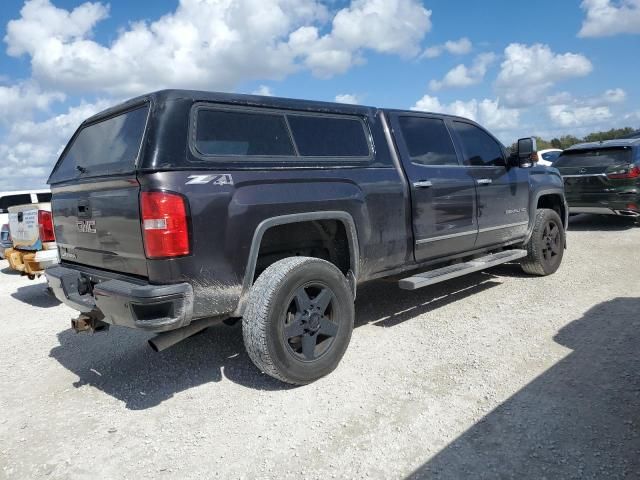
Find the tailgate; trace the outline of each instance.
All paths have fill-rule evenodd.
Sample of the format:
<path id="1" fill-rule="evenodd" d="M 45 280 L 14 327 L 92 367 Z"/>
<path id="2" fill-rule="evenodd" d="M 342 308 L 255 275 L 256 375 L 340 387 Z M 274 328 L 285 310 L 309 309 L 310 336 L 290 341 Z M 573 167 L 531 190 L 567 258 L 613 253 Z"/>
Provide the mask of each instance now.
<path id="1" fill-rule="evenodd" d="M 96 268 L 143 276 L 148 276 L 140 220 L 139 197 L 140 186 L 136 176 L 137 161 L 141 154 L 149 108 L 147 102 L 129 108 L 118 114 L 84 124 L 73 137 L 56 164 L 49 180 L 52 187 L 52 209 L 56 237 L 62 261 L 81 264 Z"/>
<path id="2" fill-rule="evenodd" d="M 60 253 L 61 260 L 109 270 L 143 276 L 147 276 L 147 268 L 140 221 L 139 200 L 139 185 L 135 177 L 85 183 L 71 187 L 53 188 L 52 208 L 54 220 L 56 238 Z"/>

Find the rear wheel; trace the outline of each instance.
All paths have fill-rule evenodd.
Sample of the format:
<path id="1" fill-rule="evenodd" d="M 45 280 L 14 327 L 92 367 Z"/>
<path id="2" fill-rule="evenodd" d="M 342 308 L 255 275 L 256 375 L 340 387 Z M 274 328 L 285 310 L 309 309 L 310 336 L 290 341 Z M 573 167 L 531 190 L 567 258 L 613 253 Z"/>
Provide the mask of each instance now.
<path id="1" fill-rule="evenodd" d="M 290 257 L 272 264 L 259 277 L 251 289 L 242 322 L 244 343 L 250 358 L 260 370 L 282 381 L 293 384 L 307 384 L 325 376 L 336 368 L 348 346 L 353 328 L 354 316 L 353 297 L 346 278 L 339 269 L 329 262 L 320 259 L 307 257 Z"/>
<path id="2" fill-rule="evenodd" d="M 565 244 L 565 234 L 563 225 L 559 215 L 556 211 L 549 209 L 539 209 L 536 213 L 535 222 L 532 235 L 526 247 L 528 254 L 521 263 L 522 268 L 526 273 L 543 276 L 554 273 L 559 267 L 563 256 Z"/>

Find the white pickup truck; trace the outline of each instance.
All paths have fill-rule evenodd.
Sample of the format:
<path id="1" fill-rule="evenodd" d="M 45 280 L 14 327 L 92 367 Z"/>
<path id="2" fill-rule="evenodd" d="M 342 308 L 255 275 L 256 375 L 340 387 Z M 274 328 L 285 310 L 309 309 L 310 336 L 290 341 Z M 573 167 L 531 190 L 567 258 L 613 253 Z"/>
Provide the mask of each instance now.
<path id="1" fill-rule="evenodd" d="M 3 252 L 13 269 L 19 271 L 33 279 L 43 273 L 46 267 L 59 262 L 58 252 L 56 244 L 50 203 L 32 203 L 8 208 L 9 228 L 13 246 Z"/>

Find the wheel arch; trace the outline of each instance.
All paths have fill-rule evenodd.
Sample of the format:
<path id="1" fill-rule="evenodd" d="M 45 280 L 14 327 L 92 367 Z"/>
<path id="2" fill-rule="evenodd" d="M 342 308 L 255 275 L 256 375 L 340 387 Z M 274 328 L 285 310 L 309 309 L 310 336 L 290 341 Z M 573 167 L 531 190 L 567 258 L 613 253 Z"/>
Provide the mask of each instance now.
<path id="1" fill-rule="evenodd" d="M 232 316 L 242 316 L 246 306 L 246 299 L 253 284 L 261 245 L 266 232 L 271 228 L 286 225 L 323 220 L 333 220 L 342 224 L 346 234 L 349 252 L 349 270 L 346 276 L 351 287 L 354 298 L 356 294 L 356 286 L 359 273 L 359 263 L 360 258 L 358 236 L 356 226 L 352 216 L 346 211 L 317 211 L 315 212 L 305 212 L 272 217 L 265 219 L 259 223 L 254 232 L 242 284 L 242 289 L 238 305 Z"/>
<path id="2" fill-rule="evenodd" d="M 540 208 L 549 208 L 554 209 L 552 205 L 559 205 L 560 211 L 558 213 L 562 221 L 564 230 L 566 231 L 568 227 L 569 209 L 564 194 L 564 190 L 560 188 L 540 189 L 531 197 L 530 210 L 530 220 L 526 238 L 524 244 L 528 243 L 533 231 L 535 220 L 536 211 Z"/>

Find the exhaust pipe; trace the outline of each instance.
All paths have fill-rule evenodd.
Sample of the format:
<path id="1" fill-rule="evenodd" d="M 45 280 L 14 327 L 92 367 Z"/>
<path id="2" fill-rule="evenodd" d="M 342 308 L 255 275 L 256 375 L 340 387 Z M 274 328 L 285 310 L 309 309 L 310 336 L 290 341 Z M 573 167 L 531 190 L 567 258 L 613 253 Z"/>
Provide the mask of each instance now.
<path id="1" fill-rule="evenodd" d="M 109 329 L 109 324 L 101 320 L 102 317 L 98 318 L 95 316 L 87 314 L 82 314 L 77 318 L 71 320 L 71 328 L 77 333 L 84 333 L 89 332 L 92 334 L 101 331 L 105 331 Z"/>
<path id="2" fill-rule="evenodd" d="M 222 322 L 227 317 L 212 317 L 205 319 L 196 321 L 184 327 L 159 334 L 148 341 L 151 348 L 156 352 L 160 352 L 209 327 Z"/>

